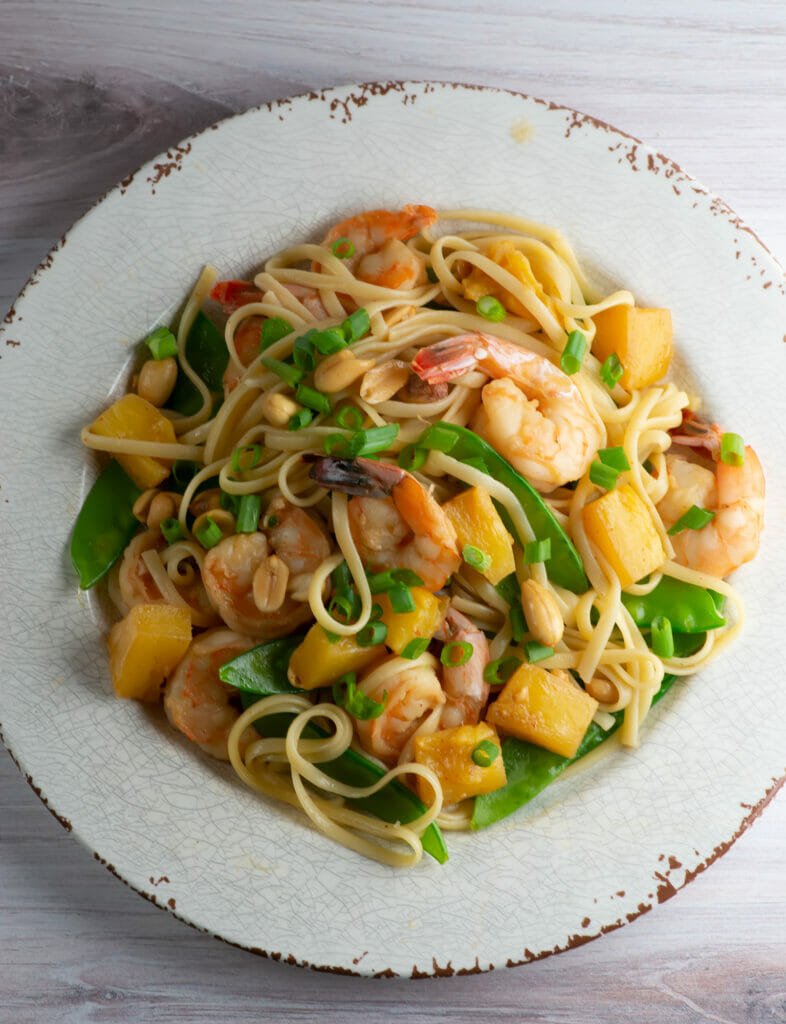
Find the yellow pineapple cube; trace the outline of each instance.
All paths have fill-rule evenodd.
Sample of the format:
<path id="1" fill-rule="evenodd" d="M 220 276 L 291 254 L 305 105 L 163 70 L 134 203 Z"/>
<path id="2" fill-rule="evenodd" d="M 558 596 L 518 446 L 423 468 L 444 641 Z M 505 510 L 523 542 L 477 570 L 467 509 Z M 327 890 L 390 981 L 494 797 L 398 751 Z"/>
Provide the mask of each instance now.
<path id="1" fill-rule="evenodd" d="M 112 628 L 108 641 L 112 679 L 116 696 L 156 702 L 160 696 L 162 683 L 186 653 L 191 641 L 191 617 L 188 608 L 164 604 L 141 604 L 133 606 L 127 616 Z"/>
<path id="2" fill-rule="evenodd" d="M 376 595 L 373 600 L 383 608 L 381 620 L 387 627 L 386 645 L 397 654 L 401 654 L 411 640 L 433 636 L 442 622 L 449 603 L 449 598 L 435 596 L 424 587 L 414 586 L 410 591 L 417 607 L 411 612 L 394 612 L 387 594 Z"/>
<path id="3" fill-rule="evenodd" d="M 341 636 L 332 643 L 322 626 L 315 622 L 303 640 L 291 655 L 288 676 L 293 685 L 309 690 L 333 684 L 346 673 L 363 669 L 386 652 L 383 644 L 366 647 L 359 646 L 355 636 Z"/>
<path id="4" fill-rule="evenodd" d="M 506 733 L 535 744 L 568 758 L 574 757 L 599 703 L 591 697 L 564 670 L 548 671 L 541 667 L 524 662 L 506 684 L 496 701 L 491 704 L 486 715 L 487 720 Z"/>
<path id="5" fill-rule="evenodd" d="M 98 416 L 90 428 L 93 433 L 107 437 L 169 443 L 176 443 L 175 427 L 156 407 L 136 394 L 127 394 Z M 143 455 L 114 454 L 116 459 L 139 488 L 146 489 L 158 486 L 169 474 L 172 460 L 165 460 Z"/>
<path id="6" fill-rule="evenodd" d="M 587 536 L 611 565 L 624 588 L 641 579 L 661 566 L 666 557 L 660 537 L 656 530 L 649 510 L 632 486 L 625 485 L 608 492 L 582 508 L 582 520 Z"/>
<path id="7" fill-rule="evenodd" d="M 670 310 L 664 309 L 615 306 L 603 311 L 592 318 L 596 329 L 596 334 L 592 344 L 592 352 L 603 363 L 611 353 L 616 353 L 624 369 L 620 382 L 623 387 L 629 390 L 648 386 L 658 380 L 667 372 L 671 357 L 673 332 Z"/>
<path id="8" fill-rule="evenodd" d="M 442 786 L 444 805 L 450 805 L 467 798 L 491 792 L 505 785 L 506 775 L 501 750 L 501 742 L 495 729 L 484 721 L 474 725 L 464 725 L 416 737 L 414 744 L 414 761 L 432 769 L 439 779 Z M 488 766 L 478 765 L 472 758 L 473 751 L 484 741 L 496 747 L 496 754 Z M 416 781 L 419 796 L 427 803 L 431 798 L 431 785 L 418 775 Z"/>
<path id="9" fill-rule="evenodd" d="M 495 584 L 516 570 L 513 552 L 513 539 L 506 529 L 488 492 L 479 487 L 471 487 L 445 503 L 443 509 L 455 528 L 460 549 L 467 545 L 474 546 L 491 559 L 490 566 L 482 572 L 491 584 Z"/>

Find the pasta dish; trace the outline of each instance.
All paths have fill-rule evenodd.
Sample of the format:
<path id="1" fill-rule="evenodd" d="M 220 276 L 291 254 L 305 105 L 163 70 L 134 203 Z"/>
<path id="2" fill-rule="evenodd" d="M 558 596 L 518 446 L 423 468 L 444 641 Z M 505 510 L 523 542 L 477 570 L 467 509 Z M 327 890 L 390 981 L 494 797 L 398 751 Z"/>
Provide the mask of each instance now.
<path id="1" fill-rule="evenodd" d="M 302 809 L 316 828 L 355 851 L 392 865 L 416 865 L 424 852 L 446 861 L 445 831 L 485 828 L 528 802 L 564 769 L 615 733 L 627 748 L 639 744 L 650 708 L 676 682 L 717 656 L 744 625 L 744 603 L 723 577 L 755 556 L 763 523 L 764 476 L 755 452 L 741 437 L 701 418 L 700 401 L 668 380 L 673 335 L 669 309 L 638 307 L 631 292 L 598 293 L 560 232 L 509 213 L 412 207 L 362 212 L 333 226 L 319 243 L 301 242 L 271 257 L 250 280 L 229 280 L 205 266 L 176 323 L 152 331 L 130 388 L 81 432 L 84 444 L 110 457 L 78 516 L 70 551 L 83 588 L 103 578 L 121 617 L 108 636 L 112 680 L 117 696 L 162 703 L 171 724 L 213 757 L 225 759 L 248 787 Z"/>

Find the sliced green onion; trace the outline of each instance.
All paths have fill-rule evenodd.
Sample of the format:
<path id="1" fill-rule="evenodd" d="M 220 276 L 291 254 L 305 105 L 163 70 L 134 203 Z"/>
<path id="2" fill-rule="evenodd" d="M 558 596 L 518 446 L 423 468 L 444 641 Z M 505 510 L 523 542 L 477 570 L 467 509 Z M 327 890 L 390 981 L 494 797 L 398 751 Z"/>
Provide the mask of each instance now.
<path id="1" fill-rule="evenodd" d="M 307 373 L 314 370 L 316 363 L 316 359 L 315 350 L 312 343 L 312 336 L 317 333 L 315 329 L 313 329 L 295 339 L 292 356 L 295 364 L 299 369 Z"/>
<path id="2" fill-rule="evenodd" d="M 321 331 L 317 331 L 311 335 L 310 339 L 314 347 L 323 355 L 330 355 L 346 347 L 347 343 L 343 330 L 339 327 L 332 327 Z"/>
<path id="3" fill-rule="evenodd" d="M 344 405 L 335 415 L 335 419 L 339 426 L 348 430 L 358 430 L 362 427 L 363 421 L 363 415 L 361 411 L 352 405 Z"/>
<path id="4" fill-rule="evenodd" d="M 529 564 L 544 562 L 548 560 L 551 556 L 551 538 L 544 539 L 526 543 L 524 549 L 524 560 Z"/>
<path id="5" fill-rule="evenodd" d="M 675 647 L 672 626 L 670 620 L 663 616 L 657 616 L 652 620 L 651 627 L 651 644 L 653 653 L 662 659 L 668 659 L 673 657 L 675 652 Z"/>
<path id="6" fill-rule="evenodd" d="M 408 613 L 416 610 L 416 604 L 410 589 L 402 584 L 392 588 L 387 592 L 391 603 L 391 607 L 394 613 Z"/>
<path id="7" fill-rule="evenodd" d="M 705 508 L 702 508 L 694 504 L 683 514 L 667 532 L 671 536 L 678 534 L 684 529 L 699 530 L 705 526 L 715 517 L 715 513 Z"/>
<path id="8" fill-rule="evenodd" d="M 357 689 L 355 672 L 350 672 L 337 681 L 332 688 L 332 695 L 335 703 L 346 710 L 348 714 L 359 720 L 365 721 L 379 717 L 384 709 L 387 701 L 387 691 L 383 692 L 382 702 L 377 702 Z"/>
<path id="9" fill-rule="evenodd" d="M 280 317 L 273 317 L 264 321 L 261 328 L 260 347 L 260 352 L 265 350 L 278 341 L 285 337 L 293 331 L 292 325 L 284 319 Z"/>
<path id="10" fill-rule="evenodd" d="M 257 531 L 261 510 L 262 497 L 259 493 L 243 494 L 240 498 L 236 520 L 236 533 L 253 533 Z"/>
<path id="11" fill-rule="evenodd" d="M 369 647 L 381 644 L 384 642 L 387 636 L 387 628 L 386 624 L 380 621 L 369 622 L 357 635 L 356 640 L 359 647 Z"/>
<path id="12" fill-rule="evenodd" d="M 333 433 L 324 437 L 323 442 L 323 448 L 326 454 L 338 457 L 344 457 L 349 455 L 349 442 L 345 435 L 338 433 Z"/>
<path id="13" fill-rule="evenodd" d="M 591 462 L 589 473 L 590 481 L 594 484 L 607 490 L 614 490 L 619 474 L 617 470 L 610 466 L 605 465 L 597 460 Z"/>
<path id="14" fill-rule="evenodd" d="M 394 569 L 368 575 L 368 583 L 372 594 L 386 593 L 400 586 L 408 587 L 424 585 L 421 577 L 413 571 L 408 569 Z"/>
<path id="15" fill-rule="evenodd" d="M 485 295 L 478 300 L 476 304 L 476 312 L 485 319 L 491 322 L 502 322 L 506 317 L 507 313 L 505 308 L 499 300 L 493 296 L 489 295 Z"/>
<path id="16" fill-rule="evenodd" d="M 439 282 L 439 278 L 435 271 L 431 265 L 426 265 L 426 273 L 428 281 L 433 284 Z"/>
<path id="17" fill-rule="evenodd" d="M 485 768 L 490 767 L 499 755 L 501 749 L 490 740 L 483 740 L 472 750 L 471 757 L 472 761 L 477 765 Z"/>
<path id="18" fill-rule="evenodd" d="M 334 242 L 331 247 L 334 256 L 340 259 L 347 259 L 352 257 L 355 252 L 355 247 L 352 241 L 346 237 L 342 237 Z"/>
<path id="19" fill-rule="evenodd" d="M 265 527 L 271 529 L 278 525 L 279 519 L 275 516 L 271 516 L 267 518 L 265 523 Z"/>
<path id="20" fill-rule="evenodd" d="M 454 446 L 458 439 L 458 435 L 449 430 L 446 430 L 441 424 L 437 423 L 428 427 L 419 440 L 418 445 L 425 448 L 442 452 L 447 454 Z"/>
<path id="21" fill-rule="evenodd" d="M 389 424 L 384 426 L 370 428 L 354 432 L 350 441 L 350 448 L 354 457 L 368 455 L 388 450 L 398 434 L 400 428 L 399 424 Z"/>
<path id="22" fill-rule="evenodd" d="M 518 602 L 510 607 L 509 618 L 511 626 L 512 638 L 515 643 L 520 643 L 527 629 L 527 625 L 522 606 Z"/>
<path id="23" fill-rule="evenodd" d="M 321 627 L 330 645 L 337 643 L 341 639 L 340 635 L 327 630 Z"/>
<path id="24" fill-rule="evenodd" d="M 502 685 L 508 681 L 520 666 L 522 663 L 520 659 L 514 656 L 509 656 L 490 662 L 485 668 L 483 674 L 484 681 L 492 686 Z"/>
<path id="25" fill-rule="evenodd" d="M 225 510 L 230 511 L 233 515 L 237 516 L 239 507 L 240 495 L 231 493 L 221 490 L 220 492 L 219 499 L 220 507 Z"/>
<path id="26" fill-rule="evenodd" d="M 440 660 L 443 665 L 450 668 L 459 667 L 467 663 L 473 655 L 474 648 L 472 643 L 465 641 L 451 641 L 443 646 L 440 656 Z"/>
<path id="27" fill-rule="evenodd" d="M 573 375 L 579 371 L 587 348 L 587 340 L 585 335 L 580 330 L 574 330 L 569 335 L 561 357 L 560 364 L 563 371 L 569 375 Z"/>
<path id="28" fill-rule="evenodd" d="M 167 542 L 171 544 L 183 539 L 184 536 L 180 522 L 177 518 L 166 518 L 161 522 L 160 527 L 162 534 Z"/>
<path id="29" fill-rule="evenodd" d="M 409 472 L 414 472 L 420 469 L 425 463 L 429 454 L 427 449 L 413 443 L 405 445 L 399 454 L 397 461 L 399 467 Z"/>
<path id="30" fill-rule="evenodd" d="M 262 447 L 258 444 L 251 444 L 234 450 L 231 461 L 231 467 L 233 472 L 242 472 L 250 470 L 256 467 L 260 462 L 262 458 Z"/>
<path id="31" fill-rule="evenodd" d="M 348 316 L 341 324 L 341 328 L 348 343 L 350 344 L 365 336 L 370 330 L 370 319 L 367 311 L 363 306 Z"/>
<path id="32" fill-rule="evenodd" d="M 359 596 L 353 591 L 347 589 L 333 595 L 328 610 L 330 615 L 334 618 L 342 617 L 344 622 L 354 621 L 358 617 L 361 606 L 361 602 Z"/>
<path id="33" fill-rule="evenodd" d="M 195 532 L 195 536 L 199 542 L 205 549 L 209 549 L 215 546 L 222 540 L 223 536 L 221 529 L 210 516 L 207 516 L 204 521 Z"/>
<path id="34" fill-rule="evenodd" d="M 410 660 L 414 660 L 420 657 L 427 649 L 430 642 L 430 638 L 424 637 L 422 638 L 415 638 L 409 641 L 400 653 L 400 657 Z"/>
<path id="35" fill-rule="evenodd" d="M 614 469 L 619 473 L 630 470 L 630 464 L 622 446 L 612 447 L 598 450 L 597 456 L 602 464 Z"/>
<path id="36" fill-rule="evenodd" d="M 196 462 L 189 460 L 184 460 L 180 459 L 174 461 L 172 468 L 172 475 L 175 481 L 178 485 L 183 487 L 187 486 L 198 471 L 198 466 Z"/>
<path id="37" fill-rule="evenodd" d="M 331 580 L 334 586 L 338 590 L 349 589 L 353 583 L 353 578 L 347 562 L 344 560 L 331 572 Z"/>
<path id="38" fill-rule="evenodd" d="M 158 361 L 178 354 L 178 347 L 176 339 L 172 332 L 166 327 L 163 326 L 158 328 L 145 338 L 145 343 L 148 347 L 154 359 Z"/>
<path id="39" fill-rule="evenodd" d="M 300 383 L 296 390 L 296 398 L 302 404 L 319 413 L 328 414 L 331 412 L 331 405 L 328 397 L 315 389 Z"/>
<path id="40" fill-rule="evenodd" d="M 529 662 L 533 664 L 553 656 L 554 652 L 552 648 L 533 641 L 528 641 L 523 646 L 525 654 Z"/>
<path id="41" fill-rule="evenodd" d="M 304 408 L 299 410 L 290 417 L 288 424 L 288 430 L 292 431 L 296 431 L 305 427 L 312 421 L 314 414 L 310 409 Z"/>
<path id="42" fill-rule="evenodd" d="M 382 606 L 378 603 L 374 603 L 370 611 L 370 617 L 369 621 L 375 622 L 381 619 L 383 615 L 383 610 Z"/>
<path id="43" fill-rule="evenodd" d="M 296 387 L 305 377 L 305 372 L 290 364 L 270 357 L 265 357 L 261 359 L 261 364 L 278 376 L 292 388 Z"/>
<path id="44" fill-rule="evenodd" d="M 616 353 L 611 353 L 603 363 L 600 370 L 600 378 L 609 390 L 613 390 L 619 380 L 624 373 L 624 369 L 618 356 Z"/>
<path id="45" fill-rule="evenodd" d="M 742 466 L 744 463 L 744 442 L 741 436 L 735 433 L 724 433 L 721 438 L 721 458 L 724 463 L 734 466 Z"/>
<path id="46" fill-rule="evenodd" d="M 485 573 L 491 566 L 492 562 L 492 557 L 474 545 L 463 545 L 462 555 L 463 561 L 481 573 Z"/>

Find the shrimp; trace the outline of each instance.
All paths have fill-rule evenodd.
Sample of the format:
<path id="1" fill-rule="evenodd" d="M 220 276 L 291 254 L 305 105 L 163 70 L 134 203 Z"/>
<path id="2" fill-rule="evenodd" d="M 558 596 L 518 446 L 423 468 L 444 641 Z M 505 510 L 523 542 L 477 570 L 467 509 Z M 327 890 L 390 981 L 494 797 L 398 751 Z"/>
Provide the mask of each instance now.
<path id="1" fill-rule="evenodd" d="M 446 696 L 446 702 L 442 712 L 439 725 L 440 729 L 451 728 L 466 724 L 477 724 L 488 700 L 490 688 L 483 675 L 485 667 L 489 662 L 489 649 L 487 639 L 481 630 L 456 609 L 450 607 L 436 636 L 445 642 L 469 643 L 472 647 L 470 658 L 462 665 L 444 665 L 442 669 L 442 683 Z"/>
<path id="2" fill-rule="evenodd" d="M 411 289 L 427 282 L 425 261 L 405 245 L 405 241 L 437 221 L 436 211 L 429 207 L 420 205 L 407 205 L 401 211 L 371 210 L 349 218 L 332 227 L 322 242 L 326 247 L 345 238 L 355 247 L 344 262 L 359 280 L 391 289 Z"/>
<path id="3" fill-rule="evenodd" d="M 588 407 L 575 383 L 548 359 L 511 342 L 484 332 L 475 332 L 450 338 L 420 350 L 412 362 L 412 368 L 424 381 L 443 382 L 479 368 L 494 378 L 482 388 L 482 405 L 473 418 L 472 428 L 501 454 L 538 490 L 547 492 L 582 475 L 605 440 L 605 430 Z"/>
<path id="4" fill-rule="evenodd" d="M 362 560 L 374 571 L 396 568 L 409 568 L 419 575 L 428 589 L 438 591 L 460 564 L 460 560 L 455 529 L 442 508 L 414 476 L 397 466 L 364 458 L 349 460 L 327 457 L 316 457 L 309 475 L 326 487 L 358 496 L 347 505 L 350 528 Z"/>
<path id="5" fill-rule="evenodd" d="M 712 443 L 713 432 L 717 439 L 720 433 L 715 427 L 712 433 L 706 434 L 701 447 L 710 448 L 715 460 L 714 471 L 671 452 L 666 457 L 669 489 L 656 507 L 668 529 L 693 505 L 713 511 L 715 517 L 700 530 L 684 529 L 672 537 L 676 562 L 721 579 L 756 555 L 763 526 L 765 483 L 762 467 L 754 450 L 749 445 L 744 448 L 744 463 L 740 466 L 728 465 L 719 458 L 719 444 Z"/>
<path id="6" fill-rule="evenodd" d="M 218 670 L 225 663 L 254 646 L 254 641 L 229 630 L 220 628 L 203 633 L 192 641 L 186 653 L 168 679 L 164 691 L 164 708 L 170 723 L 212 756 L 224 760 L 228 760 L 227 745 L 228 735 L 240 712 L 229 701 L 234 690 L 219 680 Z M 245 746 L 255 735 L 253 730 L 247 729 L 241 738 L 241 746 Z"/>
<path id="7" fill-rule="evenodd" d="M 265 522 L 275 519 L 270 539 L 262 532 L 236 534 L 225 538 L 209 551 L 204 560 L 203 577 L 208 593 L 225 623 L 237 632 L 263 640 L 288 635 L 311 618 L 310 606 L 305 601 L 308 578 L 330 553 L 330 544 L 323 530 L 311 516 L 281 499 L 276 499 L 272 507 L 277 510 L 274 516 L 266 515 Z"/>
<path id="8" fill-rule="evenodd" d="M 367 696 L 381 703 L 386 691 L 385 706 L 380 716 L 366 721 L 356 720 L 355 727 L 363 749 L 390 766 L 408 760 L 411 743 L 415 735 L 435 731 L 439 724 L 439 717 L 446 700 L 446 696 L 436 672 L 436 658 L 426 653 L 414 663 L 393 655 L 373 667 L 360 679 L 358 687 Z"/>
<path id="9" fill-rule="evenodd" d="M 149 529 L 136 535 L 126 547 L 119 570 L 118 583 L 121 597 L 128 609 L 138 604 L 170 604 L 170 600 L 161 593 L 143 557 L 146 551 L 163 552 L 168 546 L 159 529 Z M 181 579 L 173 582 L 176 590 L 191 609 L 193 624 L 205 627 L 216 625 L 219 621 L 196 567 L 181 575 Z"/>

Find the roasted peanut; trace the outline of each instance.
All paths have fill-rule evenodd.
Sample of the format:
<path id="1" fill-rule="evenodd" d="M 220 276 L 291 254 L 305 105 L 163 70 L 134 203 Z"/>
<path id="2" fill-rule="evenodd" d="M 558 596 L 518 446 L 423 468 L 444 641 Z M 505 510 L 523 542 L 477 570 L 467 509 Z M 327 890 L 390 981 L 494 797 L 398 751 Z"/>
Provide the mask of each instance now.
<path id="1" fill-rule="evenodd" d="M 374 359 L 357 359 L 349 349 L 345 348 L 329 356 L 320 363 L 315 370 L 314 379 L 315 385 L 318 390 L 329 394 L 341 391 L 348 387 L 374 366 Z"/>
<path id="2" fill-rule="evenodd" d="M 611 705 L 616 704 L 619 699 L 619 693 L 617 688 L 614 683 L 601 677 L 594 677 L 585 687 L 587 693 L 601 704 Z"/>
<path id="3" fill-rule="evenodd" d="M 411 374 L 410 366 L 399 360 L 391 360 L 373 367 L 364 374 L 360 389 L 360 398 L 374 405 L 388 400 L 406 384 Z"/>
<path id="4" fill-rule="evenodd" d="M 161 360 L 149 359 L 143 365 L 140 371 L 137 382 L 137 392 L 139 396 L 159 408 L 165 405 L 173 390 L 177 378 L 178 366 L 174 357 L 169 357 Z"/>
<path id="5" fill-rule="evenodd" d="M 152 499 L 147 512 L 147 524 L 149 528 L 154 529 L 159 528 L 162 522 L 167 519 L 175 517 L 177 510 L 177 502 L 175 496 L 166 492 L 156 493 Z"/>
<path id="6" fill-rule="evenodd" d="M 270 555 L 267 559 L 262 561 L 254 574 L 252 584 L 254 601 L 258 609 L 263 613 L 277 611 L 283 604 L 289 579 L 289 567 L 275 555 Z"/>
<path id="7" fill-rule="evenodd" d="M 301 406 L 287 395 L 280 392 L 266 393 L 262 401 L 262 414 L 272 426 L 281 428 L 287 426 L 291 417 L 299 411 Z"/>
<path id="8" fill-rule="evenodd" d="M 387 311 L 383 314 L 383 319 L 387 327 L 390 328 L 399 323 L 409 318 L 416 313 L 416 307 L 412 305 L 397 306 Z"/>
<path id="9" fill-rule="evenodd" d="M 547 589 L 533 579 L 527 579 L 521 586 L 521 603 L 529 629 L 535 639 L 543 645 L 554 648 L 562 638 L 564 630 L 564 622 L 555 598 Z"/>

